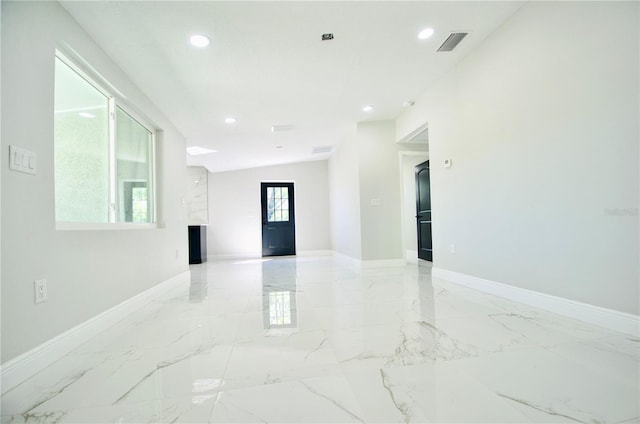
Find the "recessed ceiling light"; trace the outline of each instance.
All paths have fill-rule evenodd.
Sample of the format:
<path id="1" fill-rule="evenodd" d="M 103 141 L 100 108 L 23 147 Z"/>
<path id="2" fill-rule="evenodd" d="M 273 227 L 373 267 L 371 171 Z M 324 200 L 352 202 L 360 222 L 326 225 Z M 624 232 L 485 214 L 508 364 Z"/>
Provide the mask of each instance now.
<path id="1" fill-rule="evenodd" d="M 194 156 L 199 155 L 203 155 L 217 152 L 216 150 L 205 148 L 198 146 L 190 146 L 192 147 L 187 147 L 186 150 L 188 154 Z"/>
<path id="2" fill-rule="evenodd" d="M 426 28 L 419 32 L 418 37 L 421 40 L 425 40 L 431 37 L 434 33 L 434 29 L 432 28 Z"/>
<path id="3" fill-rule="evenodd" d="M 232 117 L 229 117 L 225 118 L 225 123 L 228 124 L 234 124 L 236 123 L 236 119 Z"/>
<path id="4" fill-rule="evenodd" d="M 84 118 L 95 118 L 95 115 L 92 114 L 87 112 L 79 112 L 79 116 L 80 116 Z"/>
<path id="5" fill-rule="evenodd" d="M 206 47 L 210 44 L 210 40 L 207 36 L 196 34 L 197 35 L 192 35 L 190 38 L 190 44 L 194 46 L 200 48 Z"/>
<path id="6" fill-rule="evenodd" d="M 368 105 L 364 106 L 362 110 L 365 112 L 371 112 L 373 110 L 373 106 L 371 105 Z"/>
<path id="7" fill-rule="evenodd" d="M 281 145 L 276 146 L 277 149 L 281 149 L 284 147 Z"/>

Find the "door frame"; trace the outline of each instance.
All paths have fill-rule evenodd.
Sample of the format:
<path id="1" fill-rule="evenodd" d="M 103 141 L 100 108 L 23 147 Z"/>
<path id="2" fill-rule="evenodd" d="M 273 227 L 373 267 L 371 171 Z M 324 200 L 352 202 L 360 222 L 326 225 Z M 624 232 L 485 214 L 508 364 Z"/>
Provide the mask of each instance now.
<path id="1" fill-rule="evenodd" d="M 260 185 L 261 231 L 261 257 L 280 256 L 287 256 L 296 255 L 297 251 L 296 234 L 295 209 L 295 183 L 292 181 L 261 181 Z M 268 247 L 265 246 L 265 227 L 268 221 L 267 214 L 268 212 L 266 194 L 266 187 L 285 187 L 289 188 L 288 199 L 288 209 L 289 217 L 288 221 L 282 221 L 287 223 L 286 225 L 290 227 L 293 233 L 292 238 L 292 252 L 282 253 L 274 253 L 268 250 Z M 274 225 L 278 225 L 277 221 Z"/>

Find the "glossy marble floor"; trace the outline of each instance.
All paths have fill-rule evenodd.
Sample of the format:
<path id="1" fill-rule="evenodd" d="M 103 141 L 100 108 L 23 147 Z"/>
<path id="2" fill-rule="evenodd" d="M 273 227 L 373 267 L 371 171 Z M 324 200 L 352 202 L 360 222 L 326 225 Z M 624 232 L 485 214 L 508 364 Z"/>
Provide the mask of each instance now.
<path id="1" fill-rule="evenodd" d="M 574 422 L 597 423 L 628 423 L 640 421 L 639 365 L 640 347 L 638 336 L 623 335 L 440 281 L 432 281 L 428 265 L 360 270 L 341 260 L 329 256 L 209 263 L 192 267 L 192 284 L 169 292 L 165 298 L 136 313 L 2 396 L 2 423 L 126 423 L 256 422 L 323 423 L 417 423 L 440 422 L 475 423 L 553 423 Z"/>

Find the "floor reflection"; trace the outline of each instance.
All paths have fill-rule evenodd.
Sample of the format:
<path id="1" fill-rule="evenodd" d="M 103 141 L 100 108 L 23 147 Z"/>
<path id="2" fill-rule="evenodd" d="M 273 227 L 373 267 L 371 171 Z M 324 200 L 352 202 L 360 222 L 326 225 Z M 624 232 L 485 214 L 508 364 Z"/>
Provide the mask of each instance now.
<path id="1" fill-rule="evenodd" d="M 263 324 L 265 329 L 290 329 L 297 328 L 297 303 L 296 298 L 297 290 L 297 268 L 296 261 L 268 261 L 262 262 L 263 304 Z"/>
<path id="2" fill-rule="evenodd" d="M 196 265 L 191 265 L 191 283 L 189 289 L 189 303 L 201 303 L 206 299 L 208 292 L 207 263 Z"/>

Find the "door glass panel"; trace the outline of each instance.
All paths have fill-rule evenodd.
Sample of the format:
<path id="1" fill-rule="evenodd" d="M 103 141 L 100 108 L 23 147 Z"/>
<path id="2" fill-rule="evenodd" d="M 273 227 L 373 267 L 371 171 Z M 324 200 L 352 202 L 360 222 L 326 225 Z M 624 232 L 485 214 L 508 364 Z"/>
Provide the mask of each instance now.
<path id="1" fill-rule="evenodd" d="M 288 187 L 267 187 L 267 222 L 282 222 L 289 221 L 288 191 Z"/>

